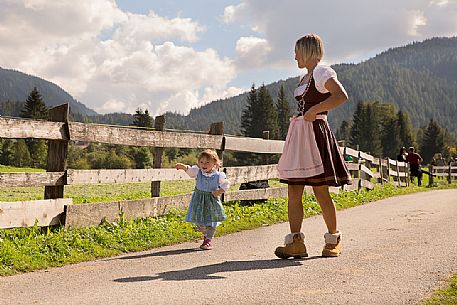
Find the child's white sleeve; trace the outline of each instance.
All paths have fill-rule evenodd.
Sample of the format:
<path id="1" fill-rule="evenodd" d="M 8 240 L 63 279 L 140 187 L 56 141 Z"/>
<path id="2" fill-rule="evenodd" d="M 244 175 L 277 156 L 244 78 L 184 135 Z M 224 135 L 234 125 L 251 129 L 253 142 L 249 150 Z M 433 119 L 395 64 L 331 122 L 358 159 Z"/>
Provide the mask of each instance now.
<path id="1" fill-rule="evenodd" d="M 224 190 L 225 192 L 229 189 L 230 185 L 230 183 L 226 176 L 224 172 L 219 172 L 219 182 L 220 188 Z"/>
<path id="2" fill-rule="evenodd" d="M 199 169 L 199 167 L 195 165 L 191 166 L 188 166 L 186 170 L 186 172 L 191 178 L 195 178 L 197 176 Z"/>

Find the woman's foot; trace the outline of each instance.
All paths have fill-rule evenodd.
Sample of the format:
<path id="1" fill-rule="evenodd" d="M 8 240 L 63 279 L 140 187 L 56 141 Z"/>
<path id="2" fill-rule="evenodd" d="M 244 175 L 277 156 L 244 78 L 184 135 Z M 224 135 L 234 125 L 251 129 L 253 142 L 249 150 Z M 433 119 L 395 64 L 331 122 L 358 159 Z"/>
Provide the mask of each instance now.
<path id="1" fill-rule="evenodd" d="M 341 232 L 337 231 L 339 232 L 333 234 L 329 233 L 325 233 L 324 237 L 325 241 L 325 245 L 322 252 L 322 256 L 325 257 L 336 257 L 340 255 L 342 251 L 341 236 L 342 236 Z"/>
<path id="2" fill-rule="evenodd" d="M 297 258 L 306 257 L 308 256 L 305 244 L 304 243 L 304 234 L 300 232 L 301 233 L 293 233 L 286 235 L 285 240 L 285 246 L 277 247 L 275 251 L 275 255 L 280 258 L 285 259 L 292 257 Z"/>
<path id="3" fill-rule="evenodd" d="M 209 250 L 213 249 L 212 243 L 211 239 L 209 239 L 205 238 L 203 242 L 200 246 L 200 249 L 205 250 Z"/>

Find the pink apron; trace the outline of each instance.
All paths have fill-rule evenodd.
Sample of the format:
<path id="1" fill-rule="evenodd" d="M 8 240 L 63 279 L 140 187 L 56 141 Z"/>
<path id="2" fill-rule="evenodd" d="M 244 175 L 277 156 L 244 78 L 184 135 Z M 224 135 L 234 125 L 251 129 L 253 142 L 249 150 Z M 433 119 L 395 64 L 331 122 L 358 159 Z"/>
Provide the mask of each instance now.
<path id="1" fill-rule="evenodd" d="M 309 121 L 305 121 L 302 116 L 297 116 L 299 117 L 292 118 L 289 127 L 282 154 L 278 163 L 277 168 L 281 179 L 302 178 L 306 178 L 324 173 L 324 169 L 321 157 L 316 142 L 313 127 L 313 123 Z M 315 119 L 326 119 L 326 115 L 317 115 Z"/>

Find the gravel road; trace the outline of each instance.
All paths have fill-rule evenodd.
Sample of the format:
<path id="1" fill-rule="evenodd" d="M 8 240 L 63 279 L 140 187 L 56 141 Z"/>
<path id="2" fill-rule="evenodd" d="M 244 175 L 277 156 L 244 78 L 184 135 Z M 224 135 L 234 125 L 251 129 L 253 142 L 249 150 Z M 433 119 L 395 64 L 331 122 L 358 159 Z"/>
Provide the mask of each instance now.
<path id="1" fill-rule="evenodd" d="M 282 244 L 284 235 L 288 233 L 288 222 L 220 237 L 215 240 L 215 249 L 211 251 L 198 251 L 199 242 L 192 242 L 57 268 L 0 278 L 0 304 L 111 304 L 231 304 L 418 304 L 436 288 L 442 285 L 457 268 L 457 190 L 438 190 L 390 198 L 339 212 L 339 226 L 343 234 L 343 255 L 337 258 L 320 258 L 325 228 L 321 215 L 307 219 L 303 223 L 310 258 L 298 260 L 280 260 L 273 255 L 275 247 Z"/>

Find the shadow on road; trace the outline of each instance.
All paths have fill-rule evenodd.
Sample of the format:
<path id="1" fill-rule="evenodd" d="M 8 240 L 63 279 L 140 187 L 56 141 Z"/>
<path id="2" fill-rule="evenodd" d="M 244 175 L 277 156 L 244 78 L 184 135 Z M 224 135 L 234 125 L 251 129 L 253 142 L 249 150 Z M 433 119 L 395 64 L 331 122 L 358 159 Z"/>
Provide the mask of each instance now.
<path id="1" fill-rule="evenodd" d="M 162 256 L 177 255 L 190 253 L 195 252 L 200 252 L 203 250 L 193 248 L 191 249 L 186 249 L 172 250 L 149 253 L 138 255 L 126 256 L 118 258 L 116 259 L 126 260 L 135 259 L 139 259 L 149 257 Z"/>
<path id="2" fill-rule="evenodd" d="M 301 261 L 312 259 L 321 258 L 316 256 L 300 260 L 286 260 L 278 259 L 249 261 L 228 261 L 217 264 L 195 267 L 190 269 L 173 271 L 162 272 L 155 276 L 140 276 L 114 279 L 115 282 L 125 283 L 130 282 L 138 282 L 158 280 L 173 281 L 198 280 L 221 279 L 225 278 L 224 276 L 214 275 L 218 273 L 255 270 L 261 270 L 291 267 L 297 267 L 302 265 Z"/>

